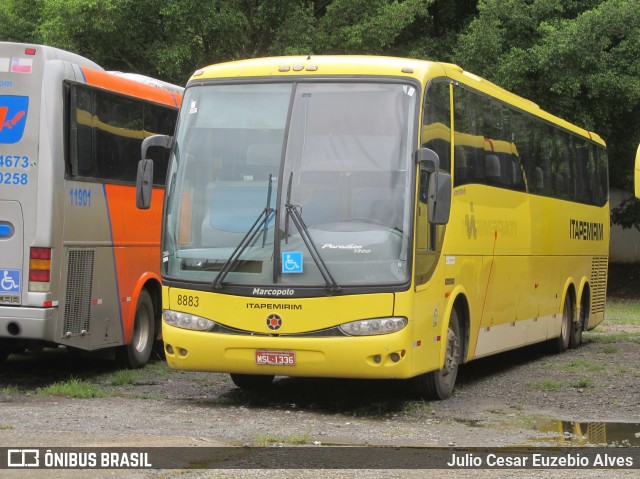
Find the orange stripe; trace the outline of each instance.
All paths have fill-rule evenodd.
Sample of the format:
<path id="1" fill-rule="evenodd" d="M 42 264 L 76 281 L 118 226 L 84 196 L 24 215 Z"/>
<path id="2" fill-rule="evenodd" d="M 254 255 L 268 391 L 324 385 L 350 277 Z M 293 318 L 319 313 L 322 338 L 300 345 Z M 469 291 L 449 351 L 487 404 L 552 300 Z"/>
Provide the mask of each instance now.
<path id="1" fill-rule="evenodd" d="M 122 324 L 125 340 L 129 341 L 132 334 L 137 299 L 137 295 L 145 279 L 153 278 L 160 279 L 160 252 L 161 218 L 164 193 L 164 189 L 154 188 L 152 192 L 151 208 L 147 210 L 138 210 L 135 205 L 135 187 L 131 186 L 107 184 L 105 190 L 110 217 L 116 270 L 120 298 L 132 297 L 131 301 L 121 301 Z"/>
<path id="2" fill-rule="evenodd" d="M 146 99 L 158 103 L 168 105 L 174 107 L 175 103 L 174 96 L 166 90 L 148 85 L 121 77 L 83 67 L 81 68 L 85 76 L 87 84 L 90 85 L 126 95 Z M 179 105 L 181 100 L 181 96 L 175 95 Z"/>

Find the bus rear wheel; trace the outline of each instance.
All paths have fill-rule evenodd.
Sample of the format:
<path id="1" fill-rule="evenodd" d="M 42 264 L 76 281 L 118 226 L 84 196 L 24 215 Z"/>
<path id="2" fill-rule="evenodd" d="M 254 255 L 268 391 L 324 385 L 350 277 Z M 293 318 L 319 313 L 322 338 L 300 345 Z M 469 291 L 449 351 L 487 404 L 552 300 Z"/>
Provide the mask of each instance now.
<path id="1" fill-rule="evenodd" d="M 155 339 L 155 312 L 152 299 L 147 290 L 142 290 L 137 303 L 132 336 L 131 341 L 127 344 L 118 348 L 116 355 L 116 359 L 119 365 L 126 368 L 131 369 L 141 368 L 147 364 L 151 354 Z"/>
<path id="2" fill-rule="evenodd" d="M 461 342 L 460 327 L 456 310 L 454 309 L 451 316 L 448 329 L 445 347 L 446 347 L 444 364 L 442 369 L 424 374 L 413 378 L 413 385 L 419 395 L 426 399 L 445 399 L 450 397 L 453 392 L 457 376 L 459 364 L 462 362 L 462 349 Z"/>
<path id="3" fill-rule="evenodd" d="M 588 299 L 584 294 L 581 303 L 580 311 L 578 321 L 573 322 L 571 330 L 569 345 L 570 348 L 577 348 L 581 344 L 582 340 L 582 333 L 584 329 L 585 323 L 587 322 L 588 310 Z"/>
<path id="4" fill-rule="evenodd" d="M 562 319 L 560 335 L 550 341 L 551 352 L 556 353 L 560 353 L 566 350 L 569 346 L 573 327 L 574 327 L 573 320 L 573 304 L 569 293 L 567 293 L 565 297 Z"/>
<path id="5" fill-rule="evenodd" d="M 271 375 L 259 375 L 237 374 L 230 374 L 231 379 L 236 386 L 242 389 L 251 390 L 256 390 L 265 389 L 269 387 L 272 383 L 275 376 Z"/>

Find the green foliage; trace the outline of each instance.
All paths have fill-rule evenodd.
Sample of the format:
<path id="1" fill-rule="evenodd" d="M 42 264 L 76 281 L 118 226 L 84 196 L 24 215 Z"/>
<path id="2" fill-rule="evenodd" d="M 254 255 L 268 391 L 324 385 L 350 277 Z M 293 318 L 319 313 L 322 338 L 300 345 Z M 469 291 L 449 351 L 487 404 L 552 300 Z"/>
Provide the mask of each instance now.
<path id="1" fill-rule="evenodd" d="M 108 380 L 111 385 L 116 386 L 133 385 L 138 377 L 139 375 L 138 371 L 136 370 L 122 369 L 124 370 L 119 370 L 112 374 L 110 374 Z"/>
<path id="2" fill-rule="evenodd" d="M 403 1 L 371 0 L 335 0 L 327 6 L 326 13 L 318 22 L 318 37 L 319 53 L 385 54 L 394 44 L 399 35 L 421 15 L 432 2 L 428 0 L 407 0 Z"/>
<path id="3" fill-rule="evenodd" d="M 634 197 L 631 197 L 626 199 L 611 211 L 611 218 L 612 222 L 620 226 L 624 229 L 636 228 L 640 232 L 640 201 Z"/>
<path id="4" fill-rule="evenodd" d="M 44 0 L 3 0 L 0 4 L 0 41 L 8 41 L 30 43 L 36 43 L 41 41 L 38 35 L 38 26 L 40 19 L 40 14 Z"/>
<path id="5" fill-rule="evenodd" d="M 36 389 L 36 393 L 41 396 L 58 396 L 74 398 L 84 398 L 82 399 L 105 397 L 106 395 L 105 391 L 95 384 L 76 378 L 71 378 L 69 381 L 57 382 L 45 387 Z"/>

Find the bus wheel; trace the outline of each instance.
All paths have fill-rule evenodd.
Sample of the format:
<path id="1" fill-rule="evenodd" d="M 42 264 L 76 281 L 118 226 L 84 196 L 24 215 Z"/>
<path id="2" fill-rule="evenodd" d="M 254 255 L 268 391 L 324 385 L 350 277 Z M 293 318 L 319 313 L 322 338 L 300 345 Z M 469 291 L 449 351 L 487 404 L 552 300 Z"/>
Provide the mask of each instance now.
<path id="1" fill-rule="evenodd" d="M 154 314 L 154 309 L 152 300 L 147 290 L 142 290 L 137 303 L 132 336 L 130 343 L 118 348 L 116 355 L 116 359 L 119 365 L 131 369 L 140 368 L 147 364 L 151 354 L 155 339 Z"/>
<path id="2" fill-rule="evenodd" d="M 443 369 L 424 374 L 413 378 L 414 387 L 420 396 L 426 399 L 446 399 L 452 395 L 457 375 L 459 364 L 461 363 L 462 353 L 460 330 L 456 309 L 453 309 L 447 332 L 445 359 Z"/>
<path id="3" fill-rule="evenodd" d="M 273 375 L 258 375 L 236 374 L 230 374 L 231 379 L 236 386 L 242 389 L 253 390 L 258 390 L 268 388 L 272 384 L 274 377 Z"/>
<path id="4" fill-rule="evenodd" d="M 588 306 L 587 297 L 583 295 L 578 321 L 573 323 L 571 330 L 569 346 L 572 348 L 577 348 L 581 344 L 582 340 L 582 333 L 584 329 L 584 326 L 587 320 Z"/>
<path id="5" fill-rule="evenodd" d="M 568 295 L 567 293 L 564 304 L 560 336 L 551 340 L 551 351 L 554 353 L 560 353 L 566 350 L 569 345 L 573 327 L 572 321 L 573 315 L 573 307 L 569 293 Z"/>

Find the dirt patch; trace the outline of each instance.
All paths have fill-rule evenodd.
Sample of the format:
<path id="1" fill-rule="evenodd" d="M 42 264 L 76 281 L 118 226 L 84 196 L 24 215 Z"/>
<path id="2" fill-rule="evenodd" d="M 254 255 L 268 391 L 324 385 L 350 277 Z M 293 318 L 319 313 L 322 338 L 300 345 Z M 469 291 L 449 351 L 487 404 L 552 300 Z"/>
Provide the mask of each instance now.
<path id="1" fill-rule="evenodd" d="M 117 385 L 118 373 L 107 358 L 74 358 L 61 351 L 25 354 L 13 357 L 3 366 L 0 381 L 0 399 L 4 413 L 0 423 L 0 437 L 17 434 L 26 443 L 39 439 L 45 430 L 91 434 L 96 430 L 103 439 L 136 434 L 148 437 L 203 437 L 215 443 L 255 444 L 261 440 L 271 442 L 440 445 L 522 445 L 538 441 L 535 424 L 538 418 L 580 422 L 617 422 L 640 423 L 640 373 L 637 369 L 639 345 L 631 340 L 603 342 L 587 332 L 583 346 L 557 355 L 547 355 L 538 348 L 528 348 L 469 363 L 461 368 L 459 384 L 452 398 L 446 401 L 424 402 L 417 399 L 407 382 L 278 378 L 269 390 L 258 392 L 243 391 L 235 387 L 227 375 L 171 371 L 161 360 L 134 374 L 128 383 Z M 73 399 L 40 394 L 45 387 L 71 378 L 97 384 L 106 397 L 89 399 Z"/>

